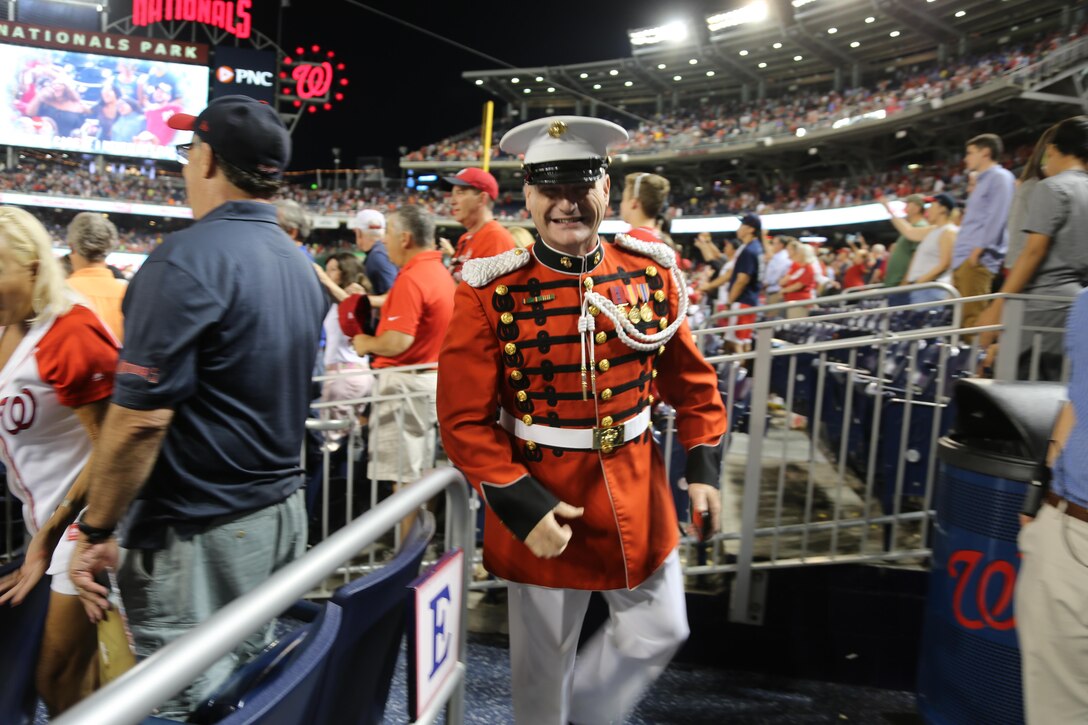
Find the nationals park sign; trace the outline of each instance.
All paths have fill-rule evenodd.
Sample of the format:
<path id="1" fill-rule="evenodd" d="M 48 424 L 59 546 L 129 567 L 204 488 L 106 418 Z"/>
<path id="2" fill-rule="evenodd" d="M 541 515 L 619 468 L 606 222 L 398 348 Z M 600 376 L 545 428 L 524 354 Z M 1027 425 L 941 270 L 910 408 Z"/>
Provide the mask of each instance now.
<path id="1" fill-rule="evenodd" d="M 193 22 L 210 25 L 225 31 L 241 39 L 248 39 L 252 33 L 251 0 L 133 0 L 132 23 L 139 28 L 155 23 L 175 21 L 180 22 Z"/>
<path id="2" fill-rule="evenodd" d="M 78 30 L 61 29 L 14 22 L 0 21 L 0 43 L 11 43 L 19 45 L 157 60 L 196 64 L 206 64 L 208 60 L 208 50 L 207 45 L 151 38 L 137 38 L 124 35 Z"/>

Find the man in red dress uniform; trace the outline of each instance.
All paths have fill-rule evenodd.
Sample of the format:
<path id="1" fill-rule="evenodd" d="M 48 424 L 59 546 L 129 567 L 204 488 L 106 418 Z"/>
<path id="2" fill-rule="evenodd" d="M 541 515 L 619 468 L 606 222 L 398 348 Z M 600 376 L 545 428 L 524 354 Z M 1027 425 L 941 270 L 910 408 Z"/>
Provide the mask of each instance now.
<path id="1" fill-rule="evenodd" d="M 665 400 L 676 407 L 679 436 L 687 451 L 687 478 L 694 509 L 718 523 L 721 447 L 727 424 L 714 373 L 695 347 L 687 324 L 684 286 L 670 247 L 620 235 L 610 244 L 596 234 L 608 207 L 607 145 L 626 138 L 625 130 L 607 121 L 577 117 L 552 117 L 526 123 L 508 132 L 500 144 L 507 153 L 524 154 L 526 204 L 541 238 L 533 248 L 467 262 L 456 296 L 454 317 L 439 362 L 438 411 L 445 450 L 487 502 L 484 554 L 486 568 L 508 581 L 514 710 L 518 723 L 595 723 L 621 721 L 688 636 L 675 510 L 661 455 L 649 430 L 653 383 Z M 610 622 L 575 656 L 581 624 L 591 591 L 601 591 L 612 610 Z"/>

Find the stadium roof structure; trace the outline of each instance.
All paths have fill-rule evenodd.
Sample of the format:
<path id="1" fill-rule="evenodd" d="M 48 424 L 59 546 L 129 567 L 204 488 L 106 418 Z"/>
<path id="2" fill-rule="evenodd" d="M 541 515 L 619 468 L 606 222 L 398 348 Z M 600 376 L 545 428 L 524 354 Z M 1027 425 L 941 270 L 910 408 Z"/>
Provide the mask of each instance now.
<path id="1" fill-rule="evenodd" d="M 866 77 L 884 76 L 896 68 L 997 49 L 1083 22 L 1065 0 L 746 0 L 707 18 L 689 18 L 658 28 L 630 32 L 633 53 L 625 58 L 560 66 L 466 71 L 463 78 L 512 106 L 557 112 L 594 113 L 597 103 L 621 109 L 656 104 L 658 111 L 684 97 L 759 97 L 773 89 L 778 92 L 816 84 L 841 88 L 861 85 Z"/>

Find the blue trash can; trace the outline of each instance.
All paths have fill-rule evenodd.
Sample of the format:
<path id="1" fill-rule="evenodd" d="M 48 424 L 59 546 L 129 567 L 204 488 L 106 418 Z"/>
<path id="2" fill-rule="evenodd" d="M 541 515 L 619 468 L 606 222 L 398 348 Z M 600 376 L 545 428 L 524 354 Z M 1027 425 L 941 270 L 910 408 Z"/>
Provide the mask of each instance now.
<path id="1" fill-rule="evenodd" d="M 1019 565 L 1017 542 L 1020 509 L 1040 453 L 1044 448 L 1065 392 L 1065 385 L 961 379 L 955 386 L 956 429 L 939 441 L 941 466 L 935 499 L 937 516 L 933 532 L 933 553 L 918 679 L 918 708 L 925 722 L 942 725 L 1007 724 L 1023 723 L 1020 658 L 1012 599 Z"/>

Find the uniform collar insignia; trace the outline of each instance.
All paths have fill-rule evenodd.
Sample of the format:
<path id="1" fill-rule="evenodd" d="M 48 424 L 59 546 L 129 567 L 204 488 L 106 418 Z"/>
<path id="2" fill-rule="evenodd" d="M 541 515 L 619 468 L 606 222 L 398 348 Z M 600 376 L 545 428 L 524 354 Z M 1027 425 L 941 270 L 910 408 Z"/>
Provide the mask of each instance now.
<path id="1" fill-rule="evenodd" d="M 542 239 L 532 246 L 533 253 L 540 262 L 554 271 L 566 274 L 577 275 L 594 270 L 603 260 L 605 256 L 605 250 L 598 237 L 598 244 L 588 253 L 584 257 L 565 254 L 548 246 Z"/>

